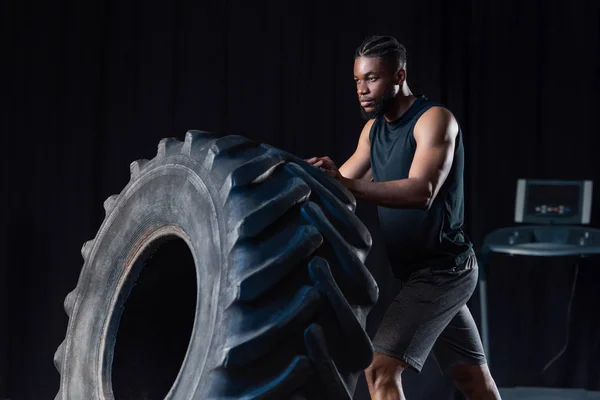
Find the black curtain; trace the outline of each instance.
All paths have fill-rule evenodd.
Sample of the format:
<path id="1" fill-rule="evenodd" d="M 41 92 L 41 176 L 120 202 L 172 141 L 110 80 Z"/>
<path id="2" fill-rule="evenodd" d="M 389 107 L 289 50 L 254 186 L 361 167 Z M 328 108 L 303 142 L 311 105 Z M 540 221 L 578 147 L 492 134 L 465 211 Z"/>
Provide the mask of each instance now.
<path id="1" fill-rule="evenodd" d="M 131 160 L 154 157 L 158 140 L 169 135 L 182 139 L 188 129 L 208 130 L 220 135 L 240 134 L 302 156 L 329 155 L 340 165 L 353 151 L 362 125 L 352 75 L 353 51 L 368 34 L 395 35 L 408 49 L 408 82 L 413 91 L 448 105 L 463 127 L 466 150 L 466 231 L 478 248 L 488 231 L 511 224 L 517 178 L 593 179 L 600 183 L 600 166 L 597 112 L 600 105 L 600 4 L 597 0 L 457 1 L 442 0 L 345 2 L 305 1 L 152 1 L 6 1 L 2 3 L 2 112 L 1 159 L 2 187 L 0 270 L 0 398 L 23 399 L 54 398 L 59 376 L 52 364 L 53 353 L 64 337 L 67 321 L 61 302 L 75 286 L 82 263 L 80 245 L 94 237 L 103 217 L 102 200 L 126 186 Z M 358 212 L 373 232 L 376 243 L 367 263 L 381 284 L 382 298 L 369 323 L 372 333 L 393 291 L 387 261 L 380 245 L 376 215 L 372 206 L 360 203 Z M 451 384 L 432 366 L 429 378 L 408 376 L 422 396 L 434 380 L 451 395 Z M 543 384 L 598 388 L 600 379 L 590 379 L 584 384 L 559 375 Z M 539 299 L 538 287 L 513 279 L 510 288 L 526 293 L 525 299 Z M 596 337 L 600 329 L 585 325 L 585 340 Z M 583 308 L 599 306 L 593 296 L 578 302 Z M 564 286 L 570 283 L 547 274 L 539 277 Z M 598 226 L 598 202 L 593 202 L 592 223 Z M 496 290 L 494 301 L 500 305 L 507 293 Z M 568 362 L 593 364 L 596 360 L 572 358 Z M 514 361 L 496 364 L 499 374 Z M 356 397 L 365 399 L 363 385 Z M 519 383 L 506 377 L 506 385 Z"/>

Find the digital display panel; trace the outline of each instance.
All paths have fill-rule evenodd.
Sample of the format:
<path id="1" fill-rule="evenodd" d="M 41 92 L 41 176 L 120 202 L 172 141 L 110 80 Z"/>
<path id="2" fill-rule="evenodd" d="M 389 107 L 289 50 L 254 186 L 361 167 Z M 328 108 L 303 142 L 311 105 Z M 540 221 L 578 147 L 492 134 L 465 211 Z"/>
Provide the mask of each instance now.
<path id="1" fill-rule="evenodd" d="M 539 180 L 519 179 L 517 185 L 515 209 L 515 222 L 526 223 L 551 224 L 590 224 L 592 190 L 592 181 L 585 180 L 577 181 Z"/>

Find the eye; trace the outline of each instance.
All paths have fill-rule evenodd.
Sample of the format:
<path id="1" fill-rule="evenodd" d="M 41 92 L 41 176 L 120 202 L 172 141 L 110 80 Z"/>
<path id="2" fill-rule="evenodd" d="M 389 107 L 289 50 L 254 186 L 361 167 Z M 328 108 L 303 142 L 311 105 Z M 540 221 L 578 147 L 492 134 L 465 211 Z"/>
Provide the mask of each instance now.
<path id="1" fill-rule="evenodd" d="M 370 77 L 369 80 L 370 82 L 374 82 L 378 79 L 375 77 Z"/>

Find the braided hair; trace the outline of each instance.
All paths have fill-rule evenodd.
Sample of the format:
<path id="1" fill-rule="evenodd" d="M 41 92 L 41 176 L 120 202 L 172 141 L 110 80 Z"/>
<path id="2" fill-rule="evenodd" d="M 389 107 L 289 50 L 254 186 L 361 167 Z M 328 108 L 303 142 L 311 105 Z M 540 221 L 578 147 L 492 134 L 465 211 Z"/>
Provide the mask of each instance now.
<path id="1" fill-rule="evenodd" d="M 388 36 L 371 36 L 364 40 L 362 44 L 356 49 L 355 55 L 355 59 L 362 56 L 369 57 L 376 57 L 381 58 L 391 63 L 395 69 L 405 69 L 407 60 L 406 50 L 404 46 L 397 41 L 394 37 Z"/>

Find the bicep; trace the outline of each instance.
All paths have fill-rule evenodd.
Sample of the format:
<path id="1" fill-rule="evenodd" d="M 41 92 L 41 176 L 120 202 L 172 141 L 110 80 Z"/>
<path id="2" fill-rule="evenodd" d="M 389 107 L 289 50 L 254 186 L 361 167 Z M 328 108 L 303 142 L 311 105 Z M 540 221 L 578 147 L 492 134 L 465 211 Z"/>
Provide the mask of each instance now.
<path id="1" fill-rule="evenodd" d="M 417 143 L 415 154 L 409 174 L 409 178 L 417 179 L 426 183 L 432 198 L 436 195 L 448 176 L 453 162 L 456 139 L 458 131 L 458 126 L 452 115 L 446 109 L 440 109 L 433 112 L 426 118 L 418 122 L 419 126 L 415 126 L 415 139 Z"/>
<path id="2" fill-rule="evenodd" d="M 346 178 L 351 179 L 370 179 L 370 147 L 369 134 L 372 124 L 372 120 L 365 125 L 362 131 L 355 151 L 351 157 L 339 168 L 340 173 Z"/>

